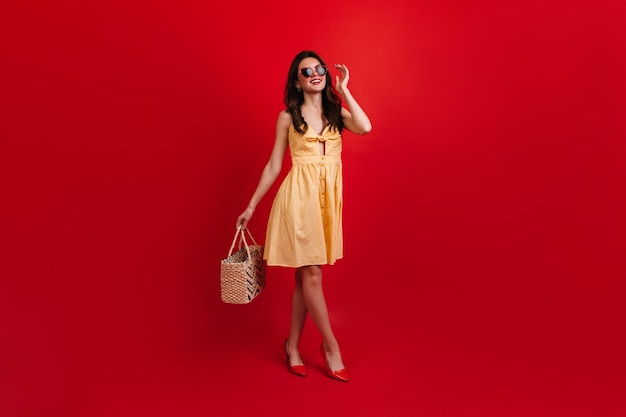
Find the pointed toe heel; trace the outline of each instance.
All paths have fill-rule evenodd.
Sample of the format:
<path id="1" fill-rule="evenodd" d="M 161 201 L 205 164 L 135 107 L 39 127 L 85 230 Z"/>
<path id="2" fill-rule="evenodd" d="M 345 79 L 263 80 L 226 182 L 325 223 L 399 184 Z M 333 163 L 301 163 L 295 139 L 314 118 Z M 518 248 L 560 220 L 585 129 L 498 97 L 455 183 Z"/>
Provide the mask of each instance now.
<path id="1" fill-rule="evenodd" d="M 335 371 L 331 370 L 330 366 L 328 364 L 326 353 L 323 347 L 323 342 L 320 346 L 320 352 L 325 368 L 328 377 L 343 382 L 349 382 L 349 374 L 345 368 L 340 370 Z"/>
<path id="2" fill-rule="evenodd" d="M 290 361 L 290 357 L 287 350 L 288 338 L 287 340 L 286 338 L 285 343 L 286 365 L 290 373 L 294 374 L 295 375 L 303 377 L 307 375 L 307 369 L 306 365 L 296 365 L 292 366 Z"/>

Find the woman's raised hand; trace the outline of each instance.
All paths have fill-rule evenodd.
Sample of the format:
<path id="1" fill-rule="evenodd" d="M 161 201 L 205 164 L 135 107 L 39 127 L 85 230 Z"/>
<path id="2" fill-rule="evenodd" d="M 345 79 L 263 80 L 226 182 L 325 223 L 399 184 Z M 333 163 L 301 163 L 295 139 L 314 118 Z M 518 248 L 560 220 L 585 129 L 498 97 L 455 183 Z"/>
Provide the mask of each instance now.
<path id="1" fill-rule="evenodd" d="M 341 73 L 341 77 L 337 74 L 335 78 L 336 84 L 336 88 L 339 94 L 343 96 L 348 89 L 347 85 L 349 80 L 349 71 L 346 65 L 342 64 L 335 64 L 335 68 Z"/>

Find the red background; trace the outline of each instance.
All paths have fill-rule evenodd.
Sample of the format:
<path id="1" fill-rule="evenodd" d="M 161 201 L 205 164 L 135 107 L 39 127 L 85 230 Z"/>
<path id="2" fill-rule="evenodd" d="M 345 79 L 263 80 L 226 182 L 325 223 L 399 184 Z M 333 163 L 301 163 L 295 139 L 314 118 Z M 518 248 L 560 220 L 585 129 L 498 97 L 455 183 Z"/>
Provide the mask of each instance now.
<path id="1" fill-rule="evenodd" d="M 625 416 L 624 281 L 626 145 L 626 8 L 623 1 L 463 1 L 253 2 L 213 3 L 186 0 L 178 2 L 15 2 L 2 6 L 2 112 L 0 119 L 2 193 L 0 305 L 0 415 L 5 416 L 238 416 L 242 415 L 455 416 Z M 246 206 L 271 149 L 287 68 L 297 51 L 313 48 L 329 62 L 349 65 L 352 91 L 372 119 L 374 131 L 366 137 L 344 134 L 345 259 L 323 271 L 331 317 L 353 380 L 345 385 L 324 378 L 316 351 L 320 336 L 308 324 L 301 348 L 312 373 L 304 380 L 290 376 L 282 365 L 281 343 L 287 335 L 292 271 L 270 267 L 266 291 L 249 306 L 223 305 L 219 298 L 219 260 L 227 254 L 237 217 Z M 275 186 L 261 204 L 249 227 L 261 242 Z"/>

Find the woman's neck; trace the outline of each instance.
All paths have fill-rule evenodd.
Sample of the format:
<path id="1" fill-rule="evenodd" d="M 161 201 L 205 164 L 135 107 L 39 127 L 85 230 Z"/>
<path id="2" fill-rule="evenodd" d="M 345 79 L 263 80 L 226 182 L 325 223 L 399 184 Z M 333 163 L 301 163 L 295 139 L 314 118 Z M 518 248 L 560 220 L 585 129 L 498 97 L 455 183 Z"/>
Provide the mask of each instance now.
<path id="1" fill-rule="evenodd" d="M 321 111 L 322 109 L 322 98 L 321 91 L 317 93 L 312 94 L 306 93 L 304 95 L 304 101 L 302 105 L 300 106 L 313 110 L 317 110 Z"/>

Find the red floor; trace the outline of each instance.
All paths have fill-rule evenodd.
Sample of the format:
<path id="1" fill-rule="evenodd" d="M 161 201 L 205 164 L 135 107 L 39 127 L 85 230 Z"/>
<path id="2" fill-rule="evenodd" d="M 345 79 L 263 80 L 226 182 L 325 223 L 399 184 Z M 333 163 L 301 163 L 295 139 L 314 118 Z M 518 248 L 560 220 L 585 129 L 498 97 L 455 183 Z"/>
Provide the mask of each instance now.
<path id="1" fill-rule="evenodd" d="M 182 294 L 172 294 L 168 302 L 137 287 L 129 287 L 130 292 L 144 297 L 144 307 L 157 317 L 131 310 L 132 300 L 122 300 L 119 295 L 109 298 L 116 302 L 108 312 L 97 312 L 107 301 L 93 299 L 98 305 L 85 310 L 86 317 L 73 317 L 73 324 L 57 322 L 62 314 L 58 311 L 33 323 L 33 333 L 22 331 L 23 340 L 3 345 L 4 379 L 0 399 L 4 417 L 48 416 L 112 417 L 133 416 L 241 416 L 245 415 L 290 416 L 482 416 L 618 417 L 626 415 L 626 405 L 620 396 L 625 388 L 621 350 L 623 342 L 609 304 L 595 305 L 593 293 L 567 299 L 534 293 L 527 288 L 496 287 L 489 283 L 446 288 L 446 279 L 435 281 L 420 280 L 400 290 L 388 285 L 355 287 L 355 278 L 339 277 L 347 272 L 340 262 L 331 269 L 327 268 L 325 277 L 331 316 L 352 380 L 346 384 L 325 377 L 317 350 L 320 338 L 308 321 L 300 349 L 311 370 L 306 378 L 295 377 L 285 370 L 282 345 L 287 327 L 290 277 L 286 270 L 271 269 L 268 287 L 254 303 L 242 307 L 220 304 L 217 283 L 200 284 L 184 306 L 171 304 Z M 586 321 L 581 301 L 594 308 L 595 322 Z M 161 314 L 155 306 L 163 301 Z"/>

